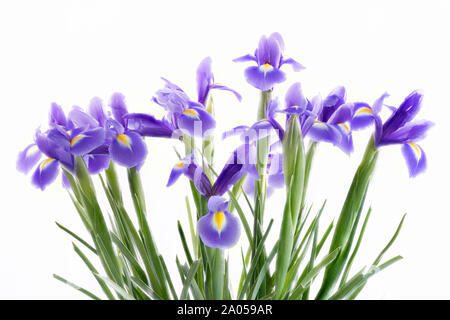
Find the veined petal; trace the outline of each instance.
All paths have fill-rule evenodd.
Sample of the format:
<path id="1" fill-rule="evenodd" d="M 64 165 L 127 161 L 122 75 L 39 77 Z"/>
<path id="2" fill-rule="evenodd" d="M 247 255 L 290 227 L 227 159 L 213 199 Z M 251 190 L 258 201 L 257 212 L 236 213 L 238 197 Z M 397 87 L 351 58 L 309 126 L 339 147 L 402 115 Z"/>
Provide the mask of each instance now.
<path id="1" fill-rule="evenodd" d="M 349 155 L 354 149 L 353 144 L 352 133 L 350 129 L 346 123 L 340 123 L 336 125 L 334 125 L 340 133 L 341 134 L 341 138 L 337 141 L 336 145 L 343 151 L 347 154 Z"/>
<path id="2" fill-rule="evenodd" d="M 109 150 L 112 160 L 128 168 L 136 167 L 144 160 L 147 155 L 147 148 L 145 143 L 142 137 L 137 133 L 132 131 L 128 131 L 118 135 L 114 139 L 111 144 Z"/>
<path id="3" fill-rule="evenodd" d="M 43 190 L 51 183 L 55 180 L 58 174 L 59 165 L 57 160 L 51 158 L 47 158 L 39 164 L 34 173 L 32 177 L 32 184 L 37 187 Z"/>
<path id="4" fill-rule="evenodd" d="M 31 144 L 24 149 L 24 150 L 19 153 L 16 165 L 17 170 L 23 173 L 28 173 L 37 163 L 40 159 L 42 155 L 36 144 Z"/>
<path id="5" fill-rule="evenodd" d="M 417 121 L 409 123 L 400 128 L 396 131 L 383 139 L 383 144 L 388 144 L 410 142 L 414 142 L 420 140 L 424 138 L 427 132 L 427 131 L 435 124 L 429 121 L 421 120 L 423 121 Z"/>
<path id="6" fill-rule="evenodd" d="M 286 77 L 283 71 L 280 70 L 269 65 L 264 65 L 260 66 L 254 66 L 250 67 L 245 70 L 245 76 L 248 82 L 255 87 L 263 91 L 266 91 L 270 89 L 276 84 L 285 81 Z"/>
<path id="7" fill-rule="evenodd" d="M 174 130 L 169 126 L 167 122 L 155 119 L 153 116 L 145 114 L 139 113 L 133 113 L 125 116 L 127 123 L 128 129 L 138 132 L 141 136 L 156 137 L 162 137 L 167 138 L 171 138 Z"/>
<path id="8" fill-rule="evenodd" d="M 406 161 L 408 168 L 410 177 L 414 177 L 425 170 L 427 165 L 427 161 L 426 156 L 422 148 L 414 142 L 403 144 L 402 149 L 402 153 Z"/>
<path id="9" fill-rule="evenodd" d="M 211 212 L 200 218 L 197 225 L 197 229 L 202 242 L 207 246 L 213 248 L 225 249 L 233 247 L 239 239 L 240 235 L 240 225 L 238 219 L 230 213 L 226 211 L 223 212 L 219 211 L 217 212 Z"/>
<path id="10" fill-rule="evenodd" d="M 86 131 L 83 132 L 75 136 L 71 137 L 70 146 L 71 144 L 71 150 L 72 154 L 80 156 L 84 155 L 104 144 L 105 140 L 105 130 L 99 126 L 98 128 Z"/>
<path id="11" fill-rule="evenodd" d="M 211 134 L 216 125 L 215 121 L 211 114 L 207 112 L 204 108 L 196 107 L 195 106 L 188 109 L 186 109 L 181 113 L 177 115 L 177 123 L 179 128 L 185 133 L 193 137 L 204 137 Z"/>

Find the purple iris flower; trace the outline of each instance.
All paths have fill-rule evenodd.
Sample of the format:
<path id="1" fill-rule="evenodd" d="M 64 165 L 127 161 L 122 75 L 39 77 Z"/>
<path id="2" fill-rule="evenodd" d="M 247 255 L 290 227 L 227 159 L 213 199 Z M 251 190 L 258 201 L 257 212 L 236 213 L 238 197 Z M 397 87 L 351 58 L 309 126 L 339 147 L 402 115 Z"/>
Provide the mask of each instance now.
<path id="1" fill-rule="evenodd" d="M 225 199 L 219 196 L 211 196 L 208 201 L 208 205 L 209 213 L 200 218 L 197 225 L 198 232 L 201 239 L 206 246 L 214 248 L 225 249 L 232 247 L 236 244 L 240 236 L 240 225 L 237 217 L 227 211 L 228 203 Z"/>
<path id="2" fill-rule="evenodd" d="M 257 66 L 251 66 L 245 70 L 245 77 L 249 83 L 258 89 L 265 91 L 272 89 L 275 84 L 285 81 L 286 77 L 284 72 L 280 70 L 281 66 L 285 64 L 291 64 L 295 72 L 304 69 L 302 65 L 293 59 L 283 56 L 284 46 L 284 41 L 279 33 L 272 33 L 269 37 L 263 36 L 260 39 L 258 47 L 255 51 L 254 55 L 248 54 L 233 60 L 235 62 L 240 62 L 253 61 L 257 63 Z"/>
<path id="3" fill-rule="evenodd" d="M 323 141 L 331 143 L 337 146 L 346 153 L 349 154 L 353 151 L 353 143 L 352 132 L 350 128 L 350 122 L 352 119 L 354 104 L 350 103 L 346 103 L 346 93 L 344 87 L 337 87 L 326 97 L 322 103 L 322 105 L 317 111 L 317 118 L 310 125 L 308 136 L 313 140 L 318 142 Z"/>
<path id="4" fill-rule="evenodd" d="M 215 89 L 229 91 L 233 93 L 239 101 L 243 100 L 240 94 L 234 90 L 228 87 L 214 82 L 214 77 L 211 68 L 211 64 L 212 62 L 210 57 L 206 57 L 208 58 L 203 59 L 198 67 L 197 72 L 197 80 L 198 102 L 205 106 L 208 95 L 210 90 Z"/>
<path id="5" fill-rule="evenodd" d="M 182 174 L 189 178 L 194 184 L 199 192 L 203 195 L 208 198 L 215 195 L 221 196 L 227 192 L 232 185 L 233 185 L 247 173 L 251 175 L 258 176 L 255 165 L 255 148 L 254 144 L 245 144 L 235 149 L 218 176 L 214 184 L 210 184 L 212 183 L 204 172 L 202 167 L 198 166 L 193 155 L 190 155 L 184 158 L 174 166 L 171 172 L 167 186 L 170 186 L 174 184 Z"/>
<path id="6" fill-rule="evenodd" d="M 215 128 L 215 121 L 211 114 L 207 112 L 203 105 L 197 102 L 191 101 L 185 92 L 179 87 L 167 80 L 163 78 L 166 83 L 165 87 L 157 92 L 153 101 L 164 108 L 168 113 L 162 120 L 158 120 L 150 115 L 139 113 L 133 113 L 125 116 L 129 128 L 139 133 L 143 136 L 155 137 L 178 138 L 181 136 L 180 132 L 188 135 L 192 137 L 204 137 L 212 133 L 211 131 Z"/>
<path id="7" fill-rule="evenodd" d="M 427 165 L 427 160 L 426 155 L 422 148 L 416 143 L 425 137 L 426 133 L 433 123 L 425 120 L 419 120 L 413 121 L 420 109 L 422 104 L 423 94 L 418 91 L 412 91 L 405 99 L 398 108 L 390 107 L 392 113 L 390 117 L 383 123 L 379 115 L 385 99 L 389 96 L 386 93 L 376 100 L 370 110 L 365 112 L 373 117 L 375 124 L 375 146 L 378 147 L 394 144 L 398 144 L 402 145 L 402 152 L 407 164 L 410 176 L 414 177 L 425 170 Z"/>
<path id="8" fill-rule="evenodd" d="M 112 160 L 128 168 L 139 167 L 145 159 L 147 155 L 147 147 L 139 131 L 130 129 L 127 125 L 127 118 L 128 112 L 125 104 L 124 97 L 121 93 L 114 93 L 111 98 L 111 108 L 114 119 L 108 119 L 106 123 L 108 127 L 108 138 L 111 139 L 108 150 Z"/>
<path id="9" fill-rule="evenodd" d="M 35 138 L 35 144 L 29 146 L 19 154 L 17 165 L 18 170 L 27 173 L 35 166 L 43 154 L 47 157 L 38 164 L 32 176 L 32 184 L 37 187 L 43 190 L 51 183 L 55 180 L 58 175 L 60 164 L 70 171 L 74 171 L 74 156 L 84 156 L 104 143 L 105 137 L 105 131 L 103 128 L 79 127 L 75 127 L 76 116 L 70 113 L 67 119 L 60 106 L 54 103 L 51 107 L 49 119 L 50 129 L 44 133 L 37 132 Z"/>

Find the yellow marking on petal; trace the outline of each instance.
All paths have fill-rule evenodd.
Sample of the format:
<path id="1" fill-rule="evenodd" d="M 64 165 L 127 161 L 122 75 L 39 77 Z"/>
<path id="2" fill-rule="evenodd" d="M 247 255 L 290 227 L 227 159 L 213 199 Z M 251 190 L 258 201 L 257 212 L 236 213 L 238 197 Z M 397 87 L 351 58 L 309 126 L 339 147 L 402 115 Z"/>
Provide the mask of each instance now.
<path id="1" fill-rule="evenodd" d="M 47 166 L 55 160 L 56 159 L 49 158 L 45 160 L 41 163 L 40 167 L 40 171 L 43 171 L 45 168 Z"/>
<path id="2" fill-rule="evenodd" d="M 71 140 L 70 145 L 72 146 L 76 143 L 81 139 L 86 136 L 81 134 L 77 136 Z"/>
<path id="3" fill-rule="evenodd" d="M 416 155 L 417 159 L 420 159 L 421 158 L 421 154 L 422 152 L 420 148 L 419 148 L 417 144 L 413 143 L 408 143 L 408 145 L 410 145 Z"/>
<path id="4" fill-rule="evenodd" d="M 345 129 L 348 134 L 350 132 L 350 128 L 344 123 L 339 123 L 339 125 Z"/>
<path id="5" fill-rule="evenodd" d="M 199 115 L 197 111 L 193 109 L 185 109 L 183 112 L 183 114 L 193 117 L 197 118 L 198 120 L 199 116 Z"/>
<path id="6" fill-rule="evenodd" d="M 265 72 L 270 71 L 273 69 L 273 68 L 271 64 L 267 63 L 264 64 L 259 67 Z"/>
<path id="7" fill-rule="evenodd" d="M 182 168 L 184 164 L 184 161 L 182 161 L 178 163 L 175 165 L 175 167 Z"/>
<path id="8" fill-rule="evenodd" d="M 269 121 L 268 118 L 264 118 L 259 121 Z"/>
<path id="9" fill-rule="evenodd" d="M 214 222 L 216 226 L 219 233 L 221 232 L 223 225 L 225 221 L 225 216 L 223 212 L 222 212 L 219 211 L 214 214 Z"/>
<path id="10" fill-rule="evenodd" d="M 129 138 L 124 134 L 118 134 L 120 135 L 116 135 L 118 136 L 116 137 L 119 142 L 123 144 L 129 148 L 130 146 Z"/>
<path id="11" fill-rule="evenodd" d="M 363 114 L 373 114 L 373 113 L 372 109 L 371 109 L 367 107 L 363 107 L 359 109 L 358 109 L 356 113 L 355 112 L 355 116 L 357 116 Z"/>

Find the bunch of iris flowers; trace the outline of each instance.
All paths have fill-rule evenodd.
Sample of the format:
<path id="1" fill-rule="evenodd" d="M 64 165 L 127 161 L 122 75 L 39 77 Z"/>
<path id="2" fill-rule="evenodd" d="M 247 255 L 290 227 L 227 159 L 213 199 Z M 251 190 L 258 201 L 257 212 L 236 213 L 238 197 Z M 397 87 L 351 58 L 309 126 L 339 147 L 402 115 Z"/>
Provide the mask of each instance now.
<path id="1" fill-rule="evenodd" d="M 150 114 L 129 112 L 122 93 L 113 93 L 107 111 L 101 99 L 94 97 L 86 110 L 76 106 L 66 114 L 56 102 L 51 105 L 47 131 L 36 130 L 33 143 L 18 154 L 17 169 L 24 173 L 31 172 L 31 183 L 42 191 L 59 177 L 91 239 L 83 239 L 68 228 L 58 224 L 60 228 L 76 240 L 74 249 L 98 283 L 105 297 L 109 299 L 344 299 L 356 299 L 370 277 L 399 260 L 401 255 L 383 261 L 383 255 L 396 239 L 403 222 L 403 218 L 390 241 L 372 263 L 357 272 L 352 272 L 352 264 L 358 252 L 371 211 L 364 211 L 364 204 L 380 150 L 389 145 L 400 145 L 411 178 L 426 170 L 427 159 L 424 151 L 418 144 L 433 123 L 414 119 L 421 108 L 422 92 L 412 91 L 398 107 L 384 105 L 389 94 L 385 93 L 372 103 L 347 101 L 345 87 L 336 87 L 323 99 L 318 95 L 308 99 L 303 93 L 300 83 L 292 83 L 283 100 L 274 97 L 274 87 L 287 79 L 285 71 L 289 64 L 296 72 L 305 68 L 297 61 L 284 55 L 284 41 L 279 33 L 261 37 L 256 51 L 233 60 L 253 64 L 244 71 L 247 82 L 260 91 L 261 98 L 255 123 L 234 128 L 222 133 L 222 139 L 237 135 L 241 138 L 223 168 L 214 168 L 214 158 L 216 121 L 211 93 L 215 90 L 227 90 L 240 101 L 242 96 L 235 90 L 215 82 L 209 57 L 203 60 L 197 69 L 197 99 L 192 99 L 178 86 L 163 78 L 164 86 L 151 99 L 166 112 L 160 120 Z M 147 157 L 147 141 L 155 138 L 172 139 L 183 146 L 184 154 L 177 153 L 179 160 L 168 175 L 167 187 L 186 177 L 190 185 L 190 196 L 179 200 L 186 202 L 189 225 L 190 241 L 181 222 L 178 227 L 183 253 L 175 260 L 179 275 L 170 274 L 164 257 L 159 252 L 147 217 L 145 195 L 139 172 Z M 353 150 L 353 134 L 365 129 L 373 131 L 338 216 L 323 232 L 319 232 L 319 223 L 325 204 L 313 215 L 306 196 L 312 164 L 318 144 L 330 144 L 350 155 Z M 279 219 L 281 226 L 275 244 L 266 242 L 274 220 L 264 224 L 266 202 L 274 192 L 282 188 L 286 191 L 284 209 L 273 219 Z M 126 167 L 137 224 L 126 209 L 116 167 Z M 231 286 L 229 270 L 230 263 L 242 263 L 241 281 Z M 110 208 L 101 208 L 92 177 L 98 177 Z M 101 299 L 98 295 L 59 276 L 54 277 L 94 299 Z M 226 251 L 238 243 L 242 244 L 240 261 L 231 261 Z M 388 109 L 389 116 L 384 121 L 380 115 L 383 108 Z M 177 288 L 172 280 L 176 276 L 180 277 L 182 286 Z M 313 282 L 319 289 L 311 293 Z"/>

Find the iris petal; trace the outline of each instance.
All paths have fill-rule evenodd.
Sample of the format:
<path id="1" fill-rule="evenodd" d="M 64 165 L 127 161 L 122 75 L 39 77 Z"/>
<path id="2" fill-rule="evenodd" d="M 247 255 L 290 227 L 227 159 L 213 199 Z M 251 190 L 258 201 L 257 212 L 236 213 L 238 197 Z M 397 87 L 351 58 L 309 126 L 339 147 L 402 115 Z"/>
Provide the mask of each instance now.
<path id="1" fill-rule="evenodd" d="M 238 219 L 230 213 L 226 211 L 222 212 L 211 212 L 199 219 L 197 226 L 198 231 L 201 239 L 204 244 L 209 247 L 223 249 L 227 249 L 233 247 L 239 239 L 240 235 L 240 225 Z"/>
<path id="2" fill-rule="evenodd" d="M 50 158 L 45 159 L 47 160 L 42 161 L 36 169 L 32 177 L 32 184 L 37 187 L 43 190 L 50 184 L 55 180 L 58 174 L 59 165 L 57 160 Z"/>
<path id="3" fill-rule="evenodd" d="M 119 135 L 113 140 L 110 146 L 109 150 L 112 160 L 113 160 L 123 166 L 130 168 L 134 167 L 140 164 L 145 158 L 147 154 L 147 148 L 145 143 L 143 139 L 139 134 L 135 132 L 130 131 Z"/>
<path id="4" fill-rule="evenodd" d="M 421 173 L 421 172 L 425 171 L 427 164 L 427 159 L 425 154 L 423 150 L 420 146 L 415 143 L 407 143 L 402 145 L 402 153 L 406 161 L 408 168 L 410 177 L 414 177 Z"/>
<path id="5" fill-rule="evenodd" d="M 16 166 L 18 171 L 22 172 L 23 173 L 28 173 L 40 159 L 42 154 L 35 144 L 30 144 L 30 145 L 26 147 L 23 151 L 19 153 Z"/>
<path id="6" fill-rule="evenodd" d="M 99 127 L 98 128 L 80 133 L 79 135 L 72 137 L 71 142 L 71 152 L 75 155 L 81 156 L 86 154 L 102 145 L 105 141 L 105 130 Z"/>
<path id="7" fill-rule="evenodd" d="M 248 82 L 255 87 L 260 90 L 265 91 L 269 90 L 276 84 L 285 81 L 286 77 L 284 72 L 274 67 L 271 71 L 265 71 L 261 70 L 259 66 L 253 66 L 245 69 L 245 76 Z"/>

